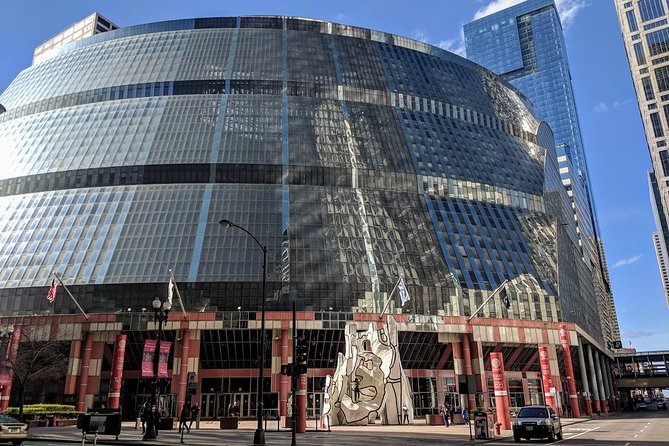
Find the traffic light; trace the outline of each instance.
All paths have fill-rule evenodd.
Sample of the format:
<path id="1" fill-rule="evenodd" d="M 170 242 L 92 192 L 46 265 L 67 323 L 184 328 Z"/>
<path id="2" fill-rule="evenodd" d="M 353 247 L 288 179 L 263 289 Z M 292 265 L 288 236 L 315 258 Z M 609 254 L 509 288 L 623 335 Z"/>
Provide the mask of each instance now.
<path id="1" fill-rule="evenodd" d="M 306 366 L 308 355 L 308 341 L 303 337 L 298 338 L 296 343 L 295 362 L 297 369 L 294 371 L 299 374 L 306 373 Z"/>
<path id="2" fill-rule="evenodd" d="M 281 367 L 281 374 L 284 375 L 288 376 L 292 376 L 293 372 L 293 364 L 291 363 L 287 364 L 282 364 Z"/>
<path id="3" fill-rule="evenodd" d="M 511 305 L 510 299 L 506 290 L 506 288 L 502 288 L 502 289 L 499 294 L 500 294 L 501 299 L 504 306 L 508 309 L 512 306 Z"/>

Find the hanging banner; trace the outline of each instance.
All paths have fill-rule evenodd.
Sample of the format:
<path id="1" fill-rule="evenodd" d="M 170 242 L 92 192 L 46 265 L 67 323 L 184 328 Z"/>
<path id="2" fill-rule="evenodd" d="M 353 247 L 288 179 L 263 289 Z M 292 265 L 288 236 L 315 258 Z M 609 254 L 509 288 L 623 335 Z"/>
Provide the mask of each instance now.
<path id="1" fill-rule="evenodd" d="M 123 377 L 123 370 L 127 337 L 125 334 L 117 334 L 116 339 L 112 364 L 112 380 L 111 378 L 108 399 L 108 409 L 119 409 L 120 399 L 121 385 Z"/>
<path id="2" fill-rule="evenodd" d="M 156 340 L 146 340 L 144 344 L 144 348 L 143 352 L 141 368 L 143 378 L 154 378 L 153 363 L 153 359 L 155 354 L 156 346 Z"/>
<path id="3" fill-rule="evenodd" d="M 0 386 L 5 387 L 10 386 L 12 379 L 12 363 L 8 360 L 2 360 L 0 363 Z"/>
<path id="4" fill-rule="evenodd" d="M 158 371 L 158 378 L 168 378 L 168 363 L 169 355 L 172 343 L 166 341 L 162 341 L 160 345 L 160 351 Z M 155 346 L 154 349 L 155 352 Z"/>

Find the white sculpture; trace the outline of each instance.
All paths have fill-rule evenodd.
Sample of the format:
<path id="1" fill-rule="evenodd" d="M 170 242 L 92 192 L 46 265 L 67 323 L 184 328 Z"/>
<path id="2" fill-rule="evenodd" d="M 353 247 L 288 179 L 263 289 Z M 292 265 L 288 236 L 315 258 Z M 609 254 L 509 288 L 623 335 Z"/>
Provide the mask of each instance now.
<path id="1" fill-rule="evenodd" d="M 384 424 L 413 424 L 413 407 L 409 382 L 402 369 L 398 347 L 397 327 L 393 316 L 388 316 L 383 328 L 377 329 L 374 323 L 370 323 L 367 331 L 358 333 L 356 323 L 348 323 L 345 328 L 345 337 L 346 347 L 345 354 L 340 353 L 334 375 L 326 377 L 323 413 L 323 424 L 336 425 L 363 425 L 374 421 L 379 416 Z"/>

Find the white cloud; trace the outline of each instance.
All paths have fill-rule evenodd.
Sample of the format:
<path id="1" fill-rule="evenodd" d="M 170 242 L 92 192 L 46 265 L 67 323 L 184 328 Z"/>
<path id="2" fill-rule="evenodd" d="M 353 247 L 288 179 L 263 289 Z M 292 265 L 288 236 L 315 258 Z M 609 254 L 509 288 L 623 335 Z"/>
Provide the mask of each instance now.
<path id="1" fill-rule="evenodd" d="M 465 57 L 465 45 L 464 40 L 461 35 L 461 38 L 456 38 L 441 40 L 436 46 L 448 51 L 459 55 Z"/>
<path id="2" fill-rule="evenodd" d="M 413 39 L 426 43 L 429 43 L 429 38 L 427 34 L 426 34 L 424 30 L 415 30 L 414 32 Z"/>
<path id="3" fill-rule="evenodd" d="M 556 0 L 555 2 L 559 13 L 563 28 L 566 30 L 574 21 L 580 10 L 586 6 L 586 0 Z M 495 0 L 477 11 L 474 16 L 474 20 L 475 20 L 502 10 L 520 3 L 525 0 Z"/>
<path id="4" fill-rule="evenodd" d="M 603 113 L 613 111 L 626 105 L 632 102 L 631 98 L 626 100 L 620 101 L 617 100 L 610 103 L 603 101 L 598 102 L 595 106 L 593 110 L 596 112 Z"/>
<path id="5" fill-rule="evenodd" d="M 642 257 L 641 255 L 636 255 L 626 259 L 621 259 L 616 262 L 613 266 L 615 268 L 624 266 L 628 266 L 638 262 Z"/>

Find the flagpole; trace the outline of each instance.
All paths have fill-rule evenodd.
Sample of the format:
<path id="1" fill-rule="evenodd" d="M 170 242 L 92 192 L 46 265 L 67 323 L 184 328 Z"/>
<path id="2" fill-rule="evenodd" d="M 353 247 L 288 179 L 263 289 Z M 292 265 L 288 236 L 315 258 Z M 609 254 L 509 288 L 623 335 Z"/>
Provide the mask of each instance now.
<path id="1" fill-rule="evenodd" d="M 174 275 L 173 270 L 170 269 L 169 272 L 170 272 L 170 276 L 172 280 L 172 283 L 176 291 L 182 311 L 182 313 L 185 319 L 187 317 L 180 292 L 175 279 Z"/>
<path id="2" fill-rule="evenodd" d="M 400 277 L 396 283 L 393 289 L 388 297 L 388 299 L 384 307 L 383 308 L 379 318 L 380 321 L 382 319 L 388 306 L 391 301 L 393 295 L 397 288 L 402 277 L 402 275 L 400 275 Z"/>
<path id="3" fill-rule="evenodd" d="M 87 321 L 89 317 L 84 311 L 67 287 L 59 276 L 55 271 L 52 271 L 52 274 L 58 281 L 63 287 L 64 289 L 72 300 L 76 305 Z"/>

